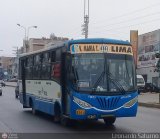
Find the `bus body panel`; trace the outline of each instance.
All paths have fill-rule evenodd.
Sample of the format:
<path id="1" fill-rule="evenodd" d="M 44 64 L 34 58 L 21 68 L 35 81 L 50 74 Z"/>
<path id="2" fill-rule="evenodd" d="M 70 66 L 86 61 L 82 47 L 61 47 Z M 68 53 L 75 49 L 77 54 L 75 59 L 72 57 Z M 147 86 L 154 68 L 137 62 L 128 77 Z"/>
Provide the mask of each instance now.
<path id="1" fill-rule="evenodd" d="M 57 102 L 60 104 L 61 102 L 60 98 L 61 94 L 61 88 L 59 84 L 57 82 L 49 80 L 41 80 L 43 81 L 35 80 L 26 80 L 26 104 L 24 104 L 23 99 L 23 94 L 21 91 L 20 96 L 20 101 L 24 106 L 29 107 L 30 107 L 30 100 L 32 100 L 33 104 L 35 109 L 49 114 L 54 115 L 54 103 Z"/>

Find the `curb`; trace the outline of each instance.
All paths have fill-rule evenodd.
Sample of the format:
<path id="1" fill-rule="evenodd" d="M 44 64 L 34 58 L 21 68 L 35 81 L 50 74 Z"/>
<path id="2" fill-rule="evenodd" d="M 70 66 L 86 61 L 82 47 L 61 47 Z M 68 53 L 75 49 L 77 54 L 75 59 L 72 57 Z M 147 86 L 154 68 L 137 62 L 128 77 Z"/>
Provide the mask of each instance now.
<path id="1" fill-rule="evenodd" d="M 154 108 L 159 108 L 160 110 L 160 104 L 156 103 L 147 103 L 139 102 L 138 105 L 140 106 Z"/>

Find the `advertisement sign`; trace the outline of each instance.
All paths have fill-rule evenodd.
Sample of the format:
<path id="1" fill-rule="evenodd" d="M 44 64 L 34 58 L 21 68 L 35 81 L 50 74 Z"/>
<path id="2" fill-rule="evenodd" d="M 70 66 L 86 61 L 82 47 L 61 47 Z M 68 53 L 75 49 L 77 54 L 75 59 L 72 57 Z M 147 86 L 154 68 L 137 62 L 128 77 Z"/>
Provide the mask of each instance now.
<path id="1" fill-rule="evenodd" d="M 159 40 L 160 38 L 159 33 L 160 35 L 160 30 L 156 30 L 158 31 L 155 31 L 141 35 L 139 36 L 138 55 L 138 59 L 137 68 L 150 67 L 154 67 L 156 62 L 157 62 L 157 59 L 155 57 L 155 53 L 159 52 L 160 41 Z"/>

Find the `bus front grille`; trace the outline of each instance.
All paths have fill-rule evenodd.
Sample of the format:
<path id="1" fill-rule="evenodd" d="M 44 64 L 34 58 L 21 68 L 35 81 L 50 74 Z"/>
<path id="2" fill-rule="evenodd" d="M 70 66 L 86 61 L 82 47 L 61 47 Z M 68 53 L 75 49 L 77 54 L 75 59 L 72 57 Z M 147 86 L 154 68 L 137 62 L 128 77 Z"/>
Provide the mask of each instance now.
<path id="1" fill-rule="evenodd" d="M 120 99 L 120 97 L 104 98 L 106 97 L 97 97 L 97 100 L 100 108 L 103 109 L 111 109 L 116 108 L 117 105 Z"/>

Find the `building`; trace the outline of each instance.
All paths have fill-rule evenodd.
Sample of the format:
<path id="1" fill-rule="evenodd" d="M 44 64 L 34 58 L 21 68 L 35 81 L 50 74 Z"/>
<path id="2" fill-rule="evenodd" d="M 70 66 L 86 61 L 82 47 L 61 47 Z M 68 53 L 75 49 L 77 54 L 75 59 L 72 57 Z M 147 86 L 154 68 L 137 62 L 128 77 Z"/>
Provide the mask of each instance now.
<path id="1" fill-rule="evenodd" d="M 13 64 L 11 60 L 12 58 L 13 57 L 9 57 L 1 56 L 0 59 L 0 79 L 7 78 L 9 78 L 12 74 L 12 64 Z"/>
<path id="2" fill-rule="evenodd" d="M 18 75 L 18 59 L 19 55 L 23 53 L 27 53 L 35 51 L 46 48 L 47 47 L 48 47 L 59 44 L 60 43 L 64 42 L 68 40 L 68 38 L 60 37 L 56 37 L 53 33 L 52 35 L 51 33 L 50 38 L 44 38 L 46 37 L 38 38 L 31 38 L 28 40 L 24 40 L 23 46 L 21 48 L 17 49 L 16 55 L 18 56 L 11 59 L 10 60 L 12 64 L 12 65 L 9 66 L 8 64 L 8 67 L 9 72 L 12 76 L 13 77 L 17 77 Z"/>
<path id="3" fill-rule="evenodd" d="M 137 74 L 139 74 L 143 76 L 146 82 L 152 83 L 156 85 L 156 86 L 160 86 L 160 73 L 156 71 L 156 67 L 157 59 L 155 57 L 155 53 L 156 53 L 160 51 L 160 29 L 158 30 L 157 30 L 143 34 L 138 36 L 138 53 L 137 70 Z"/>
<path id="4" fill-rule="evenodd" d="M 57 45 L 55 44 L 61 43 L 68 40 L 68 38 L 59 37 L 55 37 L 57 36 L 51 34 L 50 37 L 51 38 L 44 38 L 46 37 L 38 38 L 31 38 L 27 41 L 24 43 L 26 47 L 26 50 L 23 45 L 22 51 L 25 52 L 31 52 L 35 51 L 48 47 L 52 45 Z"/>

